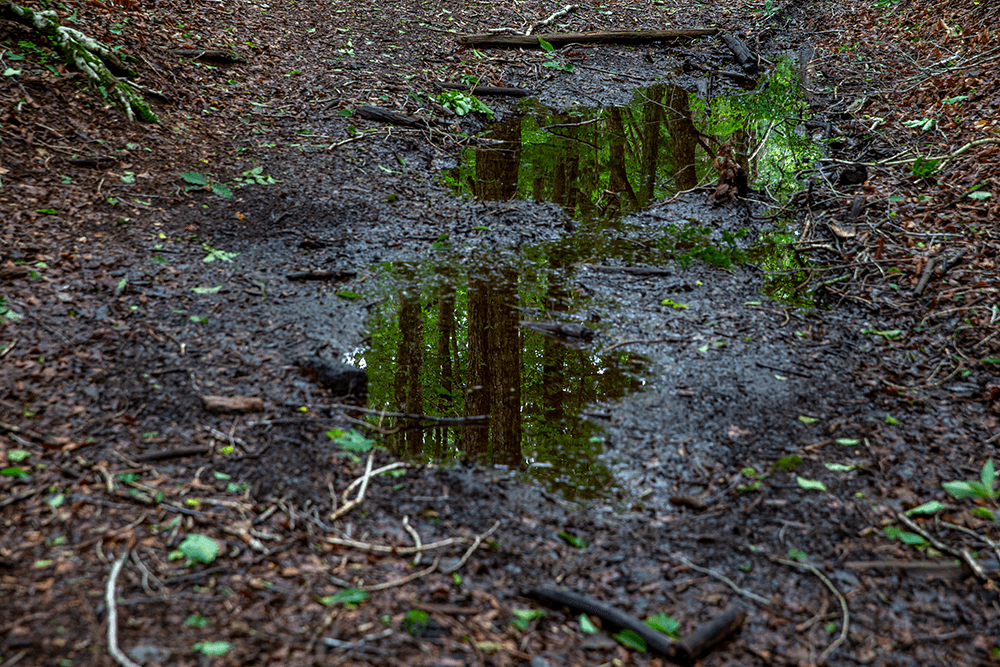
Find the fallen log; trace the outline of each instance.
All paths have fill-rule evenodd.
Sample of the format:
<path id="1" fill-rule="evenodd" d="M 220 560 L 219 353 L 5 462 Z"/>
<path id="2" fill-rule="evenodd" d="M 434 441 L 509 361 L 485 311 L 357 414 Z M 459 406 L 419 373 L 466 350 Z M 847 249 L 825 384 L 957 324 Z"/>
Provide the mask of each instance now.
<path id="1" fill-rule="evenodd" d="M 414 127 L 427 128 L 433 125 L 442 125 L 442 121 L 417 117 L 398 113 L 387 109 L 367 105 L 363 105 L 355 108 L 355 113 L 360 117 L 369 120 L 391 124 L 406 127 Z"/>
<path id="2" fill-rule="evenodd" d="M 250 412 L 259 412 L 263 410 L 263 403 L 262 399 L 255 397 L 233 396 L 234 397 L 205 395 L 201 397 L 205 408 L 209 411 L 218 413 L 223 412 L 241 413 Z"/>
<path id="3" fill-rule="evenodd" d="M 756 67 L 757 62 L 757 58 L 741 40 L 735 36 L 725 32 L 721 37 L 723 41 L 736 58 L 740 65 L 747 67 Z"/>
<path id="4" fill-rule="evenodd" d="M 540 48 L 539 36 L 557 49 L 570 44 L 642 44 L 668 40 L 715 35 L 719 30 L 712 28 L 690 28 L 650 31 L 607 31 L 550 33 L 528 36 L 523 35 L 483 34 L 471 34 L 458 36 L 458 44 L 480 48 Z"/>
<path id="5" fill-rule="evenodd" d="M 586 613 L 600 618 L 608 626 L 630 630 L 638 635 L 645 641 L 647 648 L 657 652 L 673 662 L 689 664 L 705 653 L 710 648 L 723 640 L 742 626 L 747 613 L 740 607 L 735 606 L 705 624 L 698 627 L 688 636 L 676 642 L 634 617 L 587 596 L 552 588 L 537 588 L 528 592 L 527 596 L 542 600 L 554 605 L 567 607 L 575 613 Z"/>
<path id="6" fill-rule="evenodd" d="M 139 120 L 143 122 L 154 123 L 159 122 L 142 95 L 136 92 L 131 84 L 118 78 L 118 76 L 135 76 L 134 72 L 119 58 L 111 48 L 75 29 L 61 25 L 55 10 L 37 11 L 9 2 L 2 2 L 0 6 L 0 19 L 14 21 L 33 29 L 72 66 L 86 77 L 92 85 L 99 88 L 120 107 L 129 121 Z"/>
<path id="7" fill-rule="evenodd" d="M 496 96 L 525 97 L 531 95 L 532 92 L 524 89 L 511 87 L 502 87 L 471 85 L 452 83 L 436 83 L 435 85 L 442 89 L 449 90 L 460 90 L 475 96 Z"/>

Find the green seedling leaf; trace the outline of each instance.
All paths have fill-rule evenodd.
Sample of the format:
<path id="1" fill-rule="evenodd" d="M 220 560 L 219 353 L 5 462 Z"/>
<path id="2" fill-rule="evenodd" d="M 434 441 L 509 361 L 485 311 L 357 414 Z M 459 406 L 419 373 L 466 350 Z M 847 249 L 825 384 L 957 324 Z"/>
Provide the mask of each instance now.
<path id="1" fill-rule="evenodd" d="M 885 535 L 891 539 L 898 539 L 904 543 L 910 545 L 919 546 L 926 545 L 927 541 L 921 535 L 914 533 L 902 530 L 894 526 L 886 526 L 884 530 Z"/>
<path id="2" fill-rule="evenodd" d="M 898 424 L 898 420 L 887 413 L 885 419 L 885 423 L 888 425 L 896 425 Z"/>
<path id="3" fill-rule="evenodd" d="M 25 460 L 30 457 L 31 454 L 27 450 L 16 449 L 8 452 L 7 457 L 10 462 L 17 463 Z"/>
<path id="4" fill-rule="evenodd" d="M 981 358 L 981 363 L 1000 364 L 1000 357 L 987 357 L 982 359 Z"/>
<path id="5" fill-rule="evenodd" d="M 513 626 L 522 631 L 526 630 L 530 621 L 546 616 L 545 610 L 537 609 L 511 609 L 514 619 L 510 622 Z"/>
<path id="6" fill-rule="evenodd" d="M 982 518 L 995 521 L 997 520 L 993 512 L 988 509 L 984 507 L 978 507 L 973 509 L 971 513 Z"/>
<path id="7" fill-rule="evenodd" d="M 680 627 L 679 621 L 662 612 L 645 620 L 645 623 L 652 628 L 669 636 L 676 639 L 678 635 Z"/>
<path id="8" fill-rule="evenodd" d="M 861 440 L 854 438 L 839 438 L 834 441 L 838 444 L 844 446 L 856 446 L 861 444 Z"/>
<path id="9" fill-rule="evenodd" d="M 203 175 L 197 172 L 188 172 L 181 174 L 181 178 L 186 182 L 193 185 L 206 186 L 209 184 L 209 180 Z"/>
<path id="10" fill-rule="evenodd" d="M 865 329 L 861 331 L 864 334 L 869 334 L 881 336 L 887 340 L 902 340 L 903 336 L 902 331 L 898 329 L 892 330 L 883 330 Z"/>
<path id="11" fill-rule="evenodd" d="M 201 260 L 205 263 L 210 263 L 216 260 L 223 262 L 230 262 L 241 253 L 235 253 L 214 249 L 206 243 L 202 243 L 203 249 L 206 250 L 209 254 Z"/>
<path id="12" fill-rule="evenodd" d="M 775 470 L 784 471 L 792 471 L 800 467 L 803 463 L 802 458 L 798 455 L 791 455 L 780 458 L 776 461 L 774 465 Z"/>
<path id="13" fill-rule="evenodd" d="M 188 534 L 178 547 L 178 549 L 184 556 L 190 560 L 206 564 L 210 564 L 216 559 L 219 549 L 218 543 L 213 538 L 198 534 Z"/>
<path id="14" fill-rule="evenodd" d="M 987 191 L 977 191 L 967 194 L 968 198 L 975 200 L 984 200 L 992 197 L 992 193 Z"/>
<path id="15" fill-rule="evenodd" d="M 367 438 L 357 431 L 353 429 L 345 433 L 337 429 L 326 432 L 328 436 L 345 451 L 358 453 L 370 451 L 375 444 L 375 440 Z"/>
<path id="16" fill-rule="evenodd" d="M 362 298 L 360 294 L 350 291 L 339 291 L 335 293 L 337 297 L 342 298 L 348 300 L 356 300 Z"/>
<path id="17" fill-rule="evenodd" d="M 951 105 L 959 103 L 968 99 L 968 95 L 959 95 L 952 97 L 943 99 L 941 104 L 946 104 Z"/>
<path id="18" fill-rule="evenodd" d="M 586 614 L 581 614 L 578 618 L 581 630 L 586 634 L 597 634 L 599 630 L 596 625 L 592 622 Z"/>
<path id="19" fill-rule="evenodd" d="M 214 183 L 211 185 L 211 189 L 214 194 L 225 199 L 229 199 L 233 197 L 233 194 L 231 190 L 227 185 L 219 183 Z"/>
<path id="20" fill-rule="evenodd" d="M 350 588 L 340 591 L 332 596 L 321 597 L 316 600 L 321 604 L 327 606 L 342 604 L 349 605 L 355 605 L 365 601 L 370 597 L 368 592 L 357 589 Z"/>
<path id="21" fill-rule="evenodd" d="M 827 633 L 831 635 L 835 633 L 837 629 L 837 625 L 836 622 L 830 621 L 824 625 L 824 628 Z"/>
<path id="22" fill-rule="evenodd" d="M 924 503 L 908 510 L 904 514 L 908 516 L 922 514 L 932 514 L 944 508 L 944 504 L 937 501 L 929 501 L 931 502 Z"/>
<path id="23" fill-rule="evenodd" d="M 993 458 L 990 458 L 983 467 L 981 473 L 981 480 L 984 487 L 992 492 L 995 486 L 996 475 Z"/>
<path id="24" fill-rule="evenodd" d="M 817 480 L 811 480 L 800 477 L 796 477 L 797 482 L 800 487 L 807 490 L 812 490 L 827 491 L 825 485 L 821 482 Z"/>
<path id="25" fill-rule="evenodd" d="M 539 45 L 545 52 L 550 53 L 554 52 L 554 46 L 549 42 L 538 36 Z"/>
<path id="26" fill-rule="evenodd" d="M 29 473 L 19 467 L 15 466 L 11 466 L 0 470 L 0 476 L 9 476 L 19 478 L 27 477 Z"/>
<path id="27" fill-rule="evenodd" d="M 978 482 L 953 481 L 943 483 L 942 486 L 946 491 L 954 497 L 959 499 L 976 498 L 989 498 L 992 494 L 984 488 L 982 484 Z"/>
<path id="28" fill-rule="evenodd" d="M 830 463 L 824 462 L 824 466 L 829 470 L 836 472 L 848 472 L 859 468 L 862 466 L 856 465 L 848 465 L 836 463 Z"/>
<path id="29" fill-rule="evenodd" d="M 811 417 L 803 415 L 800 415 L 798 419 L 805 424 L 814 424 L 820 420 L 817 418 Z"/>
<path id="30" fill-rule="evenodd" d="M 206 294 L 213 294 L 218 292 L 221 288 L 221 286 L 214 287 L 200 287 L 192 288 L 192 292 L 203 295 Z"/>
<path id="31" fill-rule="evenodd" d="M 207 618 L 200 614 L 191 614 L 184 622 L 185 626 L 200 628 L 204 628 L 208 626 L 209 622 Z"/>
<path id="32" fill-rule="evenodd" d="M 225 655 L 229 651 L 231 644 L 225 641 L 216 641 L 212 642 L 199 642 L 193 645 L 193 650 L 207 656 L 220 656 Z"/>
<path id="33" fill-rule="evenodd" d="M 788 551 L 788 556 L 792 559 L 799 562 L 805 562 L 808 558 L 807 554 L 802 550 L 797 548 L 793 548 Z"/>
<path id="34" fill-rule="evenodd" d="M 569 545 L 579 549 L 586 549 L 589 543 L 584 539 L 571 534 L 565 531 L 562 531 L 557 535 L 562 539 L 569 544 Z"/>
<path id="35" fill-rule="evenodd" d="M 413 636 L 419 637 L 425 632 L 429 624 L 430 618 L 429 614 L 425 611 L 416 609 L 411 609 L 405 615 L 402 621 L 401 626 L 404 631 Z"/>
<path id="36" fill-rule="evenodd" d="M 670 307 L 676 309 L 686 309 L 690 307 L 687 304 L 683 304 L 675 302 L 668 298 L 661 300 L 661 305 Z"/>
<path id="37" fill-rule="evenodd" d="M 7 67 L 3 72 L 3 76 L 6 77 L 17 76 L 22 73 L 22 69 L 16 69 Z"/>
<path id="38" fill-rule="evenodd" d="M 621 632 L 611 635 L 614 639 L 627 648 L 644 653 L 648 650 L 644 639 L 632 630 L 622 630 Z"/>

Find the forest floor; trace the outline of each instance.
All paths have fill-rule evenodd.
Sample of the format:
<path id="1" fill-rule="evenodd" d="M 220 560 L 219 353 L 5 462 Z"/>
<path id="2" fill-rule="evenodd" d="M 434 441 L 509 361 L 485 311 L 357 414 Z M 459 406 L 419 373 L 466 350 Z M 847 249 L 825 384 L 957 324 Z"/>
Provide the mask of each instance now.
<path id="1" fill-rule="evenodd" d="M 481 112 L 455 117 L 436 101 L 436 82 L 521 86 L 536 102 L 485 98 L 500 120 L 565 116 L 567 126 L 603 122 L 665 80 L 702 95 L 740 68 L 718 35 L 672 43 L 579 45 L 552 52 L 461 47 L 456 35 L 509 27 L 521 33 L 559 8 L 547 3 L 353 3 L 174 0 L 151 5 L 68 1 L 50 4 L 61 20 L 134 58 L 160 124 L 130 124 L 25 27 L 0 22 L 0 665 L 151 665 L 661 665 L 668 660 L 594 615 L 588 620 L 525 595 L 535 587 L 564 587 L 684 637 L 734 607 L 746 611 L 741 629 L 699 657 L 704 665 L 1000 665 L 1000 538 L 991 470 L 1000 435 L 1000 315 L 998 303 L 1000 96 L 1000 7 L 971 0 L 856 0 L 774 3 L 669 0 L 580 7 L 537 32 L 712 27 L 737 35 L 760 56 L 760 82 L 782 57 L 793 63 L 807 106 L 756 130 L 755 142 L 788 126 L 817 140 L 816 162 L 794 174 L 799 192 L 774 200 L 756 178 L 745 201 L 735 201 L 703 171 L 699 188 L 638 206 L 611 227 L 571 218 L 566 199 L 458 197 L 451 190 L 489 122 Z M 433 396 L 420 394 L 423 312 L 441 318 L 452 304 L 452 343 L 509 365 L 457 388 L 471 393 L 515 379 L 521 401 L 470 402 L 450 432 L 439 418 L 404 431 L 377 411 L 430 412 Z M 339 401 L 330 359 L 365 366 L 372 416 Z M 445 121 L 430 128 L 389 126 L 357 115 L 363 104 Z M 495 457 L 428 463 L 427 447 L 483 441 Z M 227 64 L 171 54 L 172 49 L 221 49 L 243 58 Z M 491 413 L 487 429 L 466 419 L 481 404 Z M 785 261 L 778 266 L 758 249 L 767 238 Z M 687 220 L 712 231 L 676 237 Z M 612 109 L 586 120 L 578 107 Z"/>

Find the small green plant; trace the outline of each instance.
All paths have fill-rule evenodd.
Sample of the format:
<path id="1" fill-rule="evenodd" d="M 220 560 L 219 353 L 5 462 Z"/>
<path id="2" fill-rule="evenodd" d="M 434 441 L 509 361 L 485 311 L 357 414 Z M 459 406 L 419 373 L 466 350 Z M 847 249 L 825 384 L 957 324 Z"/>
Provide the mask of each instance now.
<path id="1" fill-rule="evenodd" d="M 954 481 L 942 483 L 943 487 L 949 494 L 958 499 L 980 498 L 997 509 L 1000 498 L 1000 492 L 996 487 L 996 473 L 993 459 L 991 457 L 984 465 L 981 471 L 980 480 L 966 481 Z M 978 516 L 1000 523 L 1000 513 L 985 507 L 978 507 L 971 511 Z"/>
<path id="2" fill-rule="evenodd" d="M 220 656 L 225 655 L 229 651 L 231 644 L 225 641 L 217 641 L 213 642 L 199 642 L 193 645 L 193 650 L 206 656 Z"/>
<path id="3" fill-rule="evenodd" d="M 449 90 L 441 93 L 437 96 L 437 100 L 441 105 L 450 110 L 459 116 L 464 116 L 471 112 L 480 112 L 484 114 L 489 118 L 492 118 L 494 114 L 493 110 L 482 102 L 477 98 L 463 91 L 455 90 Z"/>
<path id="4" fill-rule="evenodd" d="M 222 183 L 212 181 L 211 179 L 198 172 L 187 172 L 180 175 L 182 179 L 189 184 L 185 189 L 187 191 L 204 190 L 209 191 L 225 199 L 229 199 L 234 197 L 230 187 Z"/>
<path id="5" fill-rule="evenodd" d="M 375 445 L 375 440 L 367 438 L 357 431 L 353 429 L 347 432 L 337 429 L 327 431 L 327 436 L 337 444 L 346 452 L 361 453 L 371 450 Z"/>
<path id="6" fill-rule="evenodd" d="M 527 629 L 530 621 L 546 616 L 545 610 L 537 609 L 512 609 L 511 611 L 514 617 L 511 621 L 510 624 L 519 630 L 523 631 Z"/>
<path id="7" fill-rule="evenodd" d="M 938 170 L 940 160 L 930 159 L 919 157 L 914 161 L 910 167 L 911 175 L 920 179 L 929 179 Z"/>
<path id="8" fill-rule="evenodd" d="M 209 564 L 213 562 L 217 556 L 219 551 L 219 546 L 217 542 L 211 538 L 200 534 L 189 534 L 185 538 L 174 552 L 169 553 L 169 560 L 178 560 L 182 558 L 186 558 L 188 563 L 199 562 L 205 564 Z"/>
<path id="9" fill-rule="evenodd" d="M 324 606 L 341 605 L 348 609 L 354 609 L 361 603 L 367 600 L 371 596 L 368 592 L 358 589 L 349 588 L 340 591 L 332 596 L 319 597 L 315 600 Z"/>
<path id="10" fill-rule="evenodd" d="M 541 65 L 544 67 L 552 68 L 558 71 L 570 72 L 574 72 L 574 65 L 570 62 L 560 59 L 555 52 L 555 47 L 549 42 L 538 36 L 539 46 L 546 52 L 547 60 Z"/>
<path id="11" fill-rule="evenodd" d="M 419 637 L 427 630 L 430 620 L 429 614 L 425 611 L 417 609 L 411 609 L 405 614 L 401 625 L 403 630 L 412 636 Z"/>

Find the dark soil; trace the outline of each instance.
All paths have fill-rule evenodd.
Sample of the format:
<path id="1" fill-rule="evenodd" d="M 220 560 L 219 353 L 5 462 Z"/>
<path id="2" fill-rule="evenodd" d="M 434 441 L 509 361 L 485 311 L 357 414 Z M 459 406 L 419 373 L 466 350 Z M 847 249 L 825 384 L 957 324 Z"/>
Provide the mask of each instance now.
<path id="1" fill-rule="evenodd" d="M 664 664 L 664 658 L 585 631 L 576 616 L 526 596 L 535 586 L 563 586 L 644 619 L 663 612 L 677 620 L 681 638 L 736 604 L 748 611 L 743 628 L 700 659 L 705 665 L 984 665 L 1000 663 L 996 499 L 957 499 L 941 483 L 981 479 L 1000 437 L 1000 318 L 997 314 L 998 155 L 997 8 L 967 0 L 945 2 L 619 3 L 579 9 L 555 23 L 572 31 L 711 26 L 739 34 L 762 56 L 761 71 L 785 54 L 800 64 L 811 120 L 801 126 L 826 140 L 822 160 L 798 174 L 802 190 L 775 202 L 761 185 L 737 201 L 714 183 L 652 204 L 596 231 L 553 202 L 456 198 L 444 183 L 489 121 L 480 114 L 457 117 L 419 93 L 472 74 L 488 85 L 521 86 L 555 111 L 629 103 L 638 88 L 670 80 L 691 91 L 708 81 L 686 63 L 729 72 L 739 67 L 718 37 L 674 44 L 572 47 L 555 55 L 574 72 L 544 66 L 545 52 L 458 49 L 454 34 L 526 27 L 557 9 L 542 3 L 414 6 L 184 2 L 121 6 L 71 1 L 53 6 L 62 20 L 136 58 L 142 86 L 163 91 L 168 102 L 153 101 L 160 125 L 132 125 L 18 23 L 0 22 L 0 68 L 22 70 L 0 78 L 0 522 L 0 661 L 4 664 L 110 665 L 109 618 L 117 647 L 138 664 L 509 665 Z M 378 418 L 377 411 L 407 411 L 407 405 L 346 400 L 315 366 L 365 357 L 370 397 L 406 382 L 402 365 L 380 374 L 368 355 L 388 302 L 438 286 L 443 276 L 497 289 L 534 281 L 551 286 L 545 304 L 508 299 L 490 328 L 509 336 L 517 360 L 532 327 L 580 333 L 539 382 L 572 404 L 553 430 L 591 445 L 542 454 L 544 417 L 515 439 L 521 447 L 435 462 L 410 447 L 413 422 Z M 714 230 L 751 230 L 740 246 L 760 248 L 782 219 L 780 250 L 802 261 L 781 273 L 752 250 L 727 267 L 659 251 L 674 225 L 693 220 Z M 431 130 L 379 124 L 351 114 L 363 104 L 445 121 Z M 229 49 L 247 60 L 230 66 L 170 55 L 177 48 Z M 219 554 L 202 562 L 172 555 L 192 534 L 213 538 Z M 234 187 L 258 168 L 230 199 L 188 187 L 181 174 L 194 172 Z M 332 437 L 356 429 L 380 445 L 372 454 L 346 452 Z M 251 411 L 209 411 L 205 396 L 247 399 Z M 498 121 L 520 116 L 518 102 L 490 99 Z M 943 504 L 934 514 L 902 514 L 932 500 Z M 359 485 L 366 468 L 402 464 Z M 111 566 L 125 562 L 107 605 Z M 445 540 L 413 558 L 414 530 L 424 545 Z M 289 279 L 303 272 L 327 272 L 323 280 Z M 72 163 L 75 158 L 105 158 L 94 168 Z M 715 91 L 740 90 L 716 76 Z M 573 386 L 577 366 L 592 370 Z"/>

